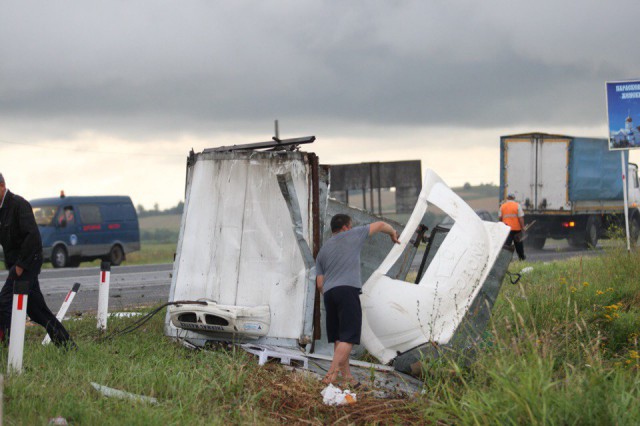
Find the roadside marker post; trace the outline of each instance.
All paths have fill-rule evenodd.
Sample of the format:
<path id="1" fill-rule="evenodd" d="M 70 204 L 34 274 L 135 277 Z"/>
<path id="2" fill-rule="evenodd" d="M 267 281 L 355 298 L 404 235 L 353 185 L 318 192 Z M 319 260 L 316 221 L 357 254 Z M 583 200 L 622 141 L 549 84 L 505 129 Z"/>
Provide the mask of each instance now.
<path id="1" fill-rule="evenodd" d="M 30 285 L 30 281 L 15 281 L 13 288 L 13 305 L 11 321 L 10 337 L 8 355 L 8 369 L 9 373 L 15 373 L 20 374 L 22 371 L 22 367 L 27 309 L 28 296 Z"/>
<path id="2" fill-rule="evenodd" d="M 97 320 L 97 328 L 102 331 L 106 331 L 107 326 L 108 306 L 110 275 L 110 270 L 111 264 L 107 261 L 103 261 L 101 264 L 98 307 Z"/>
<path id="3" fill-rule="evenodd" d="M 80 286 L 80 283 L 75 283 L 72 288 L 67 294 L 64 301 L 59 310 L 56 316 L 57 319 L 61 322 L 66 314 L 67 311 L 76 295 L 78 290 Z M 43 340 L 41 345 L 48 345 L 51 341 L 51 337 L 47 334 Z"/>

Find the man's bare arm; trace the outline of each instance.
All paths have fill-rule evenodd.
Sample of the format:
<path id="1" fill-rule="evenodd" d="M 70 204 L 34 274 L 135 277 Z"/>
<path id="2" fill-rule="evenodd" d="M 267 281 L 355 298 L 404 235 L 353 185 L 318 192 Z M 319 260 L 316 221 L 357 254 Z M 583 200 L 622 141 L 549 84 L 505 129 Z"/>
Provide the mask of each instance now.
<path id="1" fill-rule="evenodd" d="M 316 285 L 317 289 L 321 294 L 323 290 L 324 276 L 322 275 L 318 275 L 320 276 L 316 276 Z"/>
<path id="2" fill-rule="evenodd" d="M 381 232 L 387 234 L 391 239 L 394 243 L 399 244 L 400 242 L 398 238 L 398 234 L 394 228 L 390 225 L 385 222 L 381 221 L 370 224 L 369 231 L 370 236 L 377 233 Z"/>

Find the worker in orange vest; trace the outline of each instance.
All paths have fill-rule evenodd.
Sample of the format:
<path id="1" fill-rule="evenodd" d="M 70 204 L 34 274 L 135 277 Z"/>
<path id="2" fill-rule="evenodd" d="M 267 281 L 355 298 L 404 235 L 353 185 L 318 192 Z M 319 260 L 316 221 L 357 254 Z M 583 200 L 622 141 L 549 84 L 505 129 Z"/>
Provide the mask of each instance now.
<path id="1" fill-rule="evenodd" d="M 518 202 L 516 202 L 514 194 L 508 194 L 507 199 L 500 207 L 499 214 L 501 221 L 511 228 L 505 244 L 510 247 L 513 242 L 520 261 L 526 259 L 522 240 L 524 227 L 524 213 L 522 208 Z"/>

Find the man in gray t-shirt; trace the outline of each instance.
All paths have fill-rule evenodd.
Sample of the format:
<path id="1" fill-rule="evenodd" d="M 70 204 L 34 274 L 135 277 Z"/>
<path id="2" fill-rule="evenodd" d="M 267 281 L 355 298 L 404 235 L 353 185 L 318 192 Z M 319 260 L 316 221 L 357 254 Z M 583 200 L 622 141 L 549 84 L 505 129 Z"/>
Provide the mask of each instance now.
<path id="1" fill-rule="evenodd" d="M 317 288 L 323 294 L 326 314 L 326 328 L 329 343 L 334 343 L 334 356 L 328 372 L 323 381 L 326 385 L 335 382 L 341 373 L 346 385 L 354 385 L 358 383 L 350 373 L 349 358 L 353 345 L 360 343 L 360 335 L 362 316 L 359 295 L 362 286 L 360 268 L 360 252 L 368 236 L 381 232 L 386 233 L 394 243 L 399 243 L 397 232 L 387 223 L 379 222 L 353 228 L 351 218 L 344 214 L 336 214 L 331 221 L 332 237 L 324 243 L 318 254 L 316 261 Z"/>

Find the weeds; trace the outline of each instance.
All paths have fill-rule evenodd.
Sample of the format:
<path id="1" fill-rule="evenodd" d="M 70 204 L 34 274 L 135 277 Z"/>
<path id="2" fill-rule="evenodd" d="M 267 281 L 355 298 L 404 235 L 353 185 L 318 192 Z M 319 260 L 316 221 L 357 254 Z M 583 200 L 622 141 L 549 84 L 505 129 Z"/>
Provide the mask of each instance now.
<path id="1" fill-rule="evenodd" d="M 431 368 L 431 375 L 426 380 L 428 415 L 466 424 L 637 424 L 640 419 L 640 406 L 636 403 L 640 397 L 640 353 L 638 349 L 638 331 L 640 327 L 640 302 L 637 278 L 640 274 L 639 255 L 613 250 L 604 256 L 536 266 L 534 272 L 526 276 L 518 287 L 506 286 L 494 309 L 489 341 L 484 343 L 474 363 L 467 368 L 457 367 L 454 360 L 440 360 L 439 371 L 460 371 L 455 380 L 450 376 L 433 373 L 433 365 L 425 362 L 425 369 Z"/>
<path id="2" fill-rule="evenodd" d="M 40 344 L 43 334 L 41 327 L 28 327 L 23 375 L 6 377 L 4 403 L 6 424 L 46 424 L 51 417 L 62 416 L 71 424 L 277 424 L 286 423 L 323 424 L 332 423 L 445 424 L 637 424 L 640 417 L 640 292 L 637 278 L 640 274 L 640 255 L 614 249 L 603 256 L 536 266 L 517 286 L 505 285 L 494 309 L 492 321 L 471 362 L 450 356 L 423 360 L 425 392 L 414 400 L 380 400 L 367 393 L 358 394 L 358 403 L 350 407 L 330 407 L 322 405 L 320 381 L 305 375 L 292 373 L 273 363 L 260 368 L 253 357 L 233 347 L 192 352 L 162 335 L 164 315 L 160 314 L 135 332 L 108 340 L 98 338 L 94 317 L 65 323 L 80 347 L 77 351 L 66 352 Z M 157 406 L 106 398 L 89 387 L 92 381 L 114 388 L 159 399 Z M 110 331 L 124 328 L 132 319 L 114 318 L 109 321 Z M 6 364 L 6 349 L 0 352 L 0 363 Z"/>

